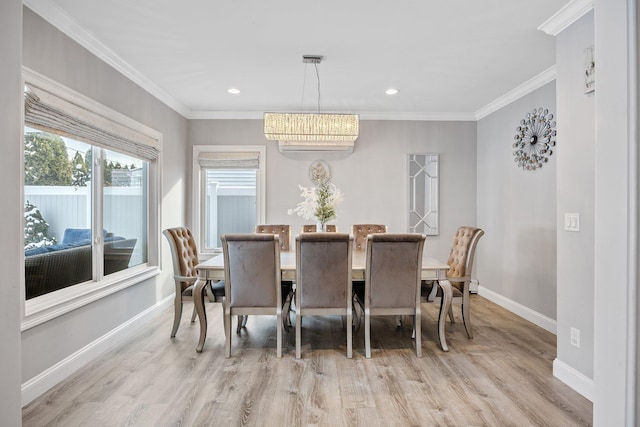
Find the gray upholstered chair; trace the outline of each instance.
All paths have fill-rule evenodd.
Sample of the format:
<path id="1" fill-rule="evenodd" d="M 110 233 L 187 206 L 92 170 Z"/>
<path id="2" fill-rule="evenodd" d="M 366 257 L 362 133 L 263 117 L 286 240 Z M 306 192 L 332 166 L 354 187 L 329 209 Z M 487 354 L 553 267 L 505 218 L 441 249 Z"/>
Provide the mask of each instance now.
<path id="1" fill-rule="evenodd" d="M 275 234 L 279 236 L 280 242 L 280 250 L 287 252 L 290 250 L 290 225 L 273 225 L 268 224 L 264 225 L 255 225 L 255 233 L 260 234 Z M 283 304 L 283 311 L 284 315 L 283 320 L 286 327 L 291 327 L 290 314 L 290 310 L 293 293 L 293 282 L 289 281 L 282 281 L 282 291 L 281 289 Z"/>
<path id="2" fill-rule="evenodd" d="M 365 329 L 365 354 L 367 359 L 371 357 L 370 319 L 371 315 L 411 315 L 414 319 L 415 343 L 417 357 L 421 357 L 421 313 L 420 309 L 421 299 L 421 280 L 422 258 L 425 236 L 421 234 L 374 234 L 367 237 L 364 307 Z"/>
<path id="3" fill-rule="evenodd" d="M 180 324 L 183 306 L 183 302 L 188 301 L 193 301 L 193 290 L 197 277 L 196 265 L 199 264 L 197 248 L 191 231 L 185 227 L 177 227 L 164 230 L 163 233 L 169 244 L 172 256 L 175 286 L 174 311 L 174 320 L 171 334 L 171 338 L 175 337 Z M 225 297 L 224 282 L 209 282 L 206 287 L 206 297 L 211 302 L 223 302 Z M 194 323 L 196 313 L 194 308 L 191 320 Z"/>
<path id="4" fill-rule="evenodd" d="M 452 304 L 460 304 L 462 313 L 463 320 L 466 332 L 469 338 L 473 338 L 470 314 L 470 284 L 475 252 L 479 239 L 484 235 L 484 231 L 479 228 L 467 226 L 462 226 L 455 233 L 447 263 L 450 267 L 447 273 L 447 278 L 452 285 L 453 295 Z M 438 296 L 438 289 L 433 282 L 423 282 L 422 287 L 422 294 L 425 299 L 430 302 L 437 301 Z M 452 306 L 449 311 L 449 316 L 452 323 L 454 322 Z"/>
<path id="5" fill-rule="evenodd" d="M 310 232 L 315 232 L 317 231 L 317 227 L 314 223 L 309 225 L 303 225 L 302 230 L 303 233 Z M 336 225 L 334 224 L 326 224 L 325 226 L 326 232 L 337 232 L 338 230 Z"/>
<path id="6" fill-rule="evenodd" d="M 352 357 L 352 257 L 353 238 L 347 233 L 303 233 L 296 237 L 296 301 L 295 305 L 296 319 L 296 359 L 301 357 L 301 324 L 303 316 L 328 315 L 335 315 L 346 316 L 347 329 L 347 358 Z"/>
<path id="7" fill-rule="evenodd" d="M 224 311 L 226 331 L 226 342 L 225 347 L 226 357 L 230 357 L 231 349 L 231 315 L 275 315 L 277 328 L 277 358 L 281 357 L 282 351 L 282 301 L 280 280 L 281 276 L 280 265 L 280 244 L 278 236 L 273 234 L 226 234 L 221 237 L 225 267 L 225 292 L 227 296 L 224 306 Z"/>

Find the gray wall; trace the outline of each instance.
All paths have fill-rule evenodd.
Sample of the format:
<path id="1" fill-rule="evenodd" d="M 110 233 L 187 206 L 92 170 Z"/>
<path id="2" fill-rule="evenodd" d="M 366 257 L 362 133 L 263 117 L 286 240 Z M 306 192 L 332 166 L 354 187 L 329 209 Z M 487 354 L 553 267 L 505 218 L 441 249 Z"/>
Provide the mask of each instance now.
<path id="1" fill-rule="evenodd" d="M 186 145 L 187 131 L 187 120 L 183 118 L 112 68 L 101 61 L 25 7 L 24 11 L 23 46 L 23 64 L 28 67 L 156 130 L 163 134 L 162 168 L 162 228 L 184 224 L 186 213 L 185 199 L 188 149 Z M 122 324 L 172 293 L 174 289 L 171 277 L 171 260 L 168 245 L 162 239 L 162 264 L 168 268 L 158 277 L 141 283 L 28 330 L 22 332 L 22 382 L 28 380 Z M 23 181 L 15 167 L 2 169 L 3 181 L 13 183 L 2 187 L 20 189 Z M 15 238 L 15 247 L 19 246 L 19 238 Z"/>
<path id="2" fill-rule="evenodd" d="M 630 22 L 628 14 L 631 1 L 621 0 L 596 0 L 594 17 L 596 64 L 596 88 L 595 203 L 594 360 L 594 425 L 639 425 L 638 414 L 633 407 L 639 386 L 632 381 L 636 367 L 630 361 L 631 351 L 638 337 L 635 314 L 638 310 L 636 297 L 638 289 L 637 276 L 637 231 L 638 175 L 638 136 L 630 134 L 630 130 L 637 126 L 637 92 L 632 91 L 630 69 L 638 58 L 630 47 L 638 42 L 637 21 Z"/>
<path id="3" fill-rule="evenodd" d="M 407 232 L 407 178 L 406 165 L 408 153 L 439 153 L 440 159 L 440 236 L 428 236 L 425 248 L 426 254 L 446 261 L 455 230 L 461 225 L 476 225 L 476 152 L 475 148 L 476 124 L 472 122 L 369 121 L 360 122 L 360 135 L 355 144 L 355 151 L 351 154 L 282 154 L 278 152 L 277 142 L 267 141 L 263 135 L 262 120 L 191 120 L 190 125 L 190 145 L 216 144 L 221 145 L 267 145 L 266 222 L 291 224 L 293 235 L 298 233 L 303 223 L 310 223 L 299 217 L 287 215 L 287 209 L 294 208 L 301 199 L 298 184 L 308 187 L 312 185 L 308 177 L 308 167 L 315 159 L 325 159 L 331 167 L 334 183 L 345 195 L 345 200 L 340 209 L 335 223 L 340 231 L 349 232 L 353 223 L 385 223 L 391 232 Z"/>
<path id="4" fill-rule="evenodd" d="M 557 258 L 558 262 L 557 275 L 558 280 L 557 299 L 557 359 L 577 370 L 589 378 L 593 378 L 593 346 L 594 270 L 594 201 L 595 193 L 594 155 L 595 145 L 595 93 L 584 94 L 583 83 L 583 50 L 594 44 L 593 11 L 557 35 L 556 42 L 558 125 L 557 176 Z M 564 231 L 564 212 L 580 213 L 580 232 Z M 570 345 L 570 327 L 580 329 L 581 349 Z"/>
<path id="5" fill-rule="evenodd" d="M 481 286 L 547 317 L 556 319 L 556 171 L 557 155 L 555 150 L 548 163 L 536 171 L 526 171 L 518 167 L 514 161 L 512 143 L 520 120 L 534 108 L 543 107 L 555 113 L 555 83 L 552 82 L 478 121 L 477 144 L 478 167 L 477 180 L 477 213 L 478 225 L 485 230 L 485 235 L 480 242 L 476 262 L 477 268 L 476 273 Z"/>
<path id="6" fill-rule="evenodd" d="M 21 379 L 20 312 L 20 287 L 22 272 L 22 257 L 19 243 L 21 230 L 19 225 L 24 212 L 19 202 L 21 185 L 20 172 L 21 147 L 19 143 L 22 131 L 21 115 L 22 97 L 21 85 L 22 2 L 18 0 L 5 0 L 0 3 L 0 52 L 2 59 L 0 70 L 0 137 L 2 152 L 0 159 L 0 176 L 3 183 L 0 187 L 0 200 L 5 201 L 5 205 L 0 211 L 0 232 L 5 242 L 3 252 L 0 258 L 0 317 L 0 370 L 2 377 L 0 384 L 0 426 L 21 426 Z"/>

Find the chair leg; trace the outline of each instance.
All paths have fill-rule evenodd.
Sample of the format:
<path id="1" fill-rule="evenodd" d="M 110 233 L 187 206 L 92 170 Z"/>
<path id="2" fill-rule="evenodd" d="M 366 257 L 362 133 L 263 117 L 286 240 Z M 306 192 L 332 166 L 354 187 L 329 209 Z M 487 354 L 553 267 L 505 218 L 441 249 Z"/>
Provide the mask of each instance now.
<path id="1" fill-rule="evenodd" d="M 471 340 L 473 338 L 473 334 L 471 325 L 470 314 L 470 300 L 469 283 L 465 282 L 463 290 L 462 305 L 462 312 L 463 322 L 468 336 Z"/>
<path id="2" fill-rule="evenodd" d="M 226 307 L 226 303 L 224 308 L 225 328 L 226 326 L 225 335 L 225 358 L 229 358 L 231 354 L 231 331 L 232 321 L 231 316 L 230 307 Z"/>
<path id="3" fill-rule="evenodd" d="M 453 303 L 449 308 L 448 315 L 451 323 L 455 323 L 455 320 L 453 310 Z"/>
<path id="4" fill-rule="evenodd" d="M 354 294 L 352 304 L 353 308 L 354 326 L 354 331 L 358 331 L 360 327 L 364 310 L 361 302 L 356 294 Z"/>
<path id="5" fill-rule="evenodd" d="M 299 310 L 296 310 L 296 332 L 295 330 L 296 335 L 295 339 L 296 345 L 296 359 L 300 359 L 301 357 L 301 320 L 302 316 L 300 314 Z"/>
<path id="6" fill-rule="evenodd" d="M 181 317 L 182 313 L 182 303 L 181 299 L 176 298 L 174 302 L 174 320 L 171 333 L 171 338 L 175 337 L 180 324 Z"/>
<path id="7" fill-rule="evenodd" d="M 416 312 L 414 318 L 415 343 L 416 347 L 416 355 L 419 359 L 422 357 L 421 336 L 421 311 L 419 303 L 416 308 Z"/>
<path id="8" fill-rule="evenodd" d="M 225 301 L 223 298 L 221 305 L 223 311 L 222 315 L 223 321 L 223 327 L 225 335 L 226 338 L 227 332 L 227 319 L 225 315 Z"/>
<path id="9" fill-rule="evenodd" d="M 282 331 L 284 326 L 283 324 L 282 313 L 281 311 L 277 311 L 276 316 L 277 338 L 277 358 L 281 358 L 282 356 L 282 337 L 283 331 Z"/>
<path id="10" fill-rule="evenodd" d="M 367 358 L 371 358 L 371 349 L 370 326 L 370 314 L 369 310 L 365 307 L 364 317 L 365 339 L 365 357 Z"/>
<path id="11" fill-rule="evenodd" d="M 290 292 L 286 297 L 282 310 L 282 323 L 284 327 L 288 330 L 291 326 L 290 312 L 291 310 L 291 301 L 292 295 Z"/>
<path id="12" fill-rule="evenodd" d="M 194 323 L 196 318 L 197 313 L 195 307 L 195 303 L 193 309 L 193 310 L 191 318 L 191 323 Z"/>
<path id="13" fill-rule="evenodd" d="M 346 327 L 347 331 L 347 356 L 349 359 L 352 358 L 352 344 L 353 326 L 352 311 L 349 307 L 347 310 L 347 323 Z"/>
<path id="14" fill-rule="evenodd" d="M 241 333 L 241 329 L 246 327 L 247 319 L 248 319 L 248 315 L 238 315 L 237 318 L 237 326 L 236 333 L 239 334 Z"/>

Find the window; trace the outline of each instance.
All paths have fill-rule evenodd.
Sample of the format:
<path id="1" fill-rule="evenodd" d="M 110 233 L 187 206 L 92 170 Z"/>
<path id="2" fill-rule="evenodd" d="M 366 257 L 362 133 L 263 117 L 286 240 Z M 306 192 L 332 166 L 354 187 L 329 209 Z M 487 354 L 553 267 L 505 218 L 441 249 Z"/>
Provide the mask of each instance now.
<path id="1" fill-rule="evenodd" d="M 255 225 L 264 221 L 264 171 L 265 147 L 245 146 L 194 146 L 193 176 L 194 192 L 194 234 L 198 242 L 199 251 L 204 254 L 218 253 L 221 245 L 220 236 L 226 233 L 250 233 L 254 231 Z"/>
<path id="2" fill-rule="evenodd" d="M 27 324 L 34 325 L 49 318 L 100 298 L 157 273 L 159 223 L 158 208 L 159 197 L 158 164 L 161 135 L 67 88 L 62 87 L 29 70 L 25 70 L 24 186 L 25 318 Z"/>

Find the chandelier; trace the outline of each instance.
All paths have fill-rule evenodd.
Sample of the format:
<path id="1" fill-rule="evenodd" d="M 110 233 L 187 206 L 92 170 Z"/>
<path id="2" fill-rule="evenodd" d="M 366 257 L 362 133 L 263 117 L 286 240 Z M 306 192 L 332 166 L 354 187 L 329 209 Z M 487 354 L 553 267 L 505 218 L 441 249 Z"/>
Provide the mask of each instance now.
<path id="1" fill-rule="evenodd" d="M 304 63 L 313 63 L 316 68 L 316 73 L 318 80 L 318 113 L 286 113 L 264 112 L 264 134 L 267 139 L 279 141 L 279 151 L 352 151 L 359 132 L 359 118 L 357 114 L 344 114 L 320 113 L 320 81 L 317 66 L 323 57 L 306 55 L 302 57 Z"/>

